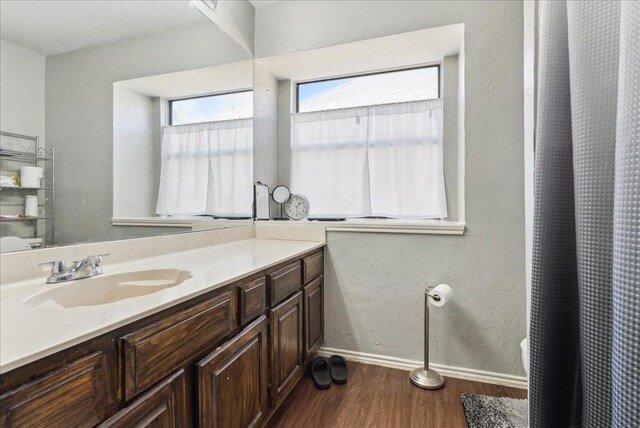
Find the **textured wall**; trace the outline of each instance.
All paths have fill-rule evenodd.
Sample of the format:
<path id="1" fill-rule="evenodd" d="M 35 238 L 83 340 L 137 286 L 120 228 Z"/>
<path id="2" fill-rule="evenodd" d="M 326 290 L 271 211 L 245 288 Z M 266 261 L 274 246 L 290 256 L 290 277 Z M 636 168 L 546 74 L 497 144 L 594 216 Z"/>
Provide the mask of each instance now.
<path id="1" fill-rule="evenodd" d="M 39 146 L 45 146 L 45 57 L 40 55 L 35 52 L 0 39 L 0 130 L 20 134 L 40 137 Z M 24 193 L 11 191 L 2 193 L 2 214 L 24 214 Z M 29 222 L 3 222 L 0 226 L 0 234 L 4 236 L 33 237 L 33 225 Z M 12 175 L 25 164 L 17 162 L 7 163 L 6 158 L 2 163 L 2 175 L 10 171 Z M 39 222 L 40 235 L 44 235 L 45 222 Z M 3 141 L 12 141 L 4 136 Z"/>
<path id="2" fill-rule="evenodd" d="M 213 23 L 204 22 L 172 30 L 132 38 L 78 50 L 46 58 L 46 93 L 45 97 L 47 138 L 48 144 L 56 146 L 57 209 L 56 232 L 58 244 L 93 242 L 180 232 L 186 230 L 181 228 L 115 227 L 111 225 L 112 206 L 113 142 L 113 83 L 117 81 L 209 66 L 248 59 L 249 54 L 220 31 Z"/>
<path id="3" fill-rule="evenodd" d="M 10 132 L 27 135 L 38 135 L 41 139 L 40 145 L 44 145 L 45 111 L 44 101 L 45 93 L 45 57 L 34 52 L 0 39 L 0 127 L 2 131 Z"/>
<path id="4" fill-rule="evenodd" d="M 277 93 L 278 83 L 274 76 L 260 63 L 254 62 L 254 143 L 254 180 L 269 185 L 271 191 L 278 183 L 278 125 L 277 118 L 278 114 Z"/>
<path id="5" fill-rule="evenodd" d="M 432 362 L 454 366 L 521 375 L 525 373 L 520 363 L 519 341 L 525 336 L 525 260 L 523 148 L 523 2 L 461 2 L 353 1 L 349 2 L 286 2 L 258 10 L 256 18 L 256 52 L 259 57 L 291 52 L 455 23 L 465 23 L 465 202 L 467 230 L 463 236 L 407 235 L 332 232 L 328 234 L 326 293 L 326 346 L 410 359 L 422 359 L 422 310 L 424 286 L 447 281 L 454 289 L 455 301 L 447 307 L 432 310 Z"/>
<path id="6" fill-rule="evenodd" d="M 155 110 L 154 99 L 120 85 L 114 85 L 113 92 L 113 211 L 114 217 L 146 217 L 155 215 L 158 194 L 154 187 L 159 171 L 154 168 L 157 161 L 154 157 L 155 147 L 160 145 L 160 139 L 155 139 L 157 132 L 157 118 L 161 114 Z"/>

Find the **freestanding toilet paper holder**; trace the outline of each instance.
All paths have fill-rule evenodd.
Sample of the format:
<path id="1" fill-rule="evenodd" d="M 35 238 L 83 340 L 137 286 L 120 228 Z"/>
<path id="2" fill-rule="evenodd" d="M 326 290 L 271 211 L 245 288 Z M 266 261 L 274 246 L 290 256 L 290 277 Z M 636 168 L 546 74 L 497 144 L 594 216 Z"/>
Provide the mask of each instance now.
<path id="1" fill-rule="evenodd" d="M 427 287 L 425 291 L 424 329 L 424 366 L 415 369 L 410 372 L 410 380 L 414 385 L 424 389 L 438 389 L 444 387 L 444 378 L 436 371 L 429 368 L 429 299 L 433 299 L 436 303 L 440 301 L 440 296 L 430 294 L 434 287 Z"/>

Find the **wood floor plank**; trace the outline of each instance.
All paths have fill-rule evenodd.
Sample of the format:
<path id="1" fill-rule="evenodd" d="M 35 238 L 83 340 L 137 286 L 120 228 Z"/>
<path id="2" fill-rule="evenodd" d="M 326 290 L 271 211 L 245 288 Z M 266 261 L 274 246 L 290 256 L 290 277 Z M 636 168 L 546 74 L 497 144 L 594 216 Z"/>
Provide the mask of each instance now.
<path id="1" fill-rule="evenodd" d="M 373 428 L 405 428 L 409 427 L 464 428 L 466 424 L 460 398 L 461 393 L 471 393 L 518 398 L 526 398 L 527 394 L 526 390 L 451 378 L 446 378 L 445 388 L 434 391 L 421 390 L 411 384 L 406 371 L 358 363 L 349 362 L 349 382 L 345 385 L 333 385 L 327 390 L 317 390 L 309 377 L 305 377 L 298 385 L 267 424 L 268 428 L 356 428 L 360 427 Z"/>

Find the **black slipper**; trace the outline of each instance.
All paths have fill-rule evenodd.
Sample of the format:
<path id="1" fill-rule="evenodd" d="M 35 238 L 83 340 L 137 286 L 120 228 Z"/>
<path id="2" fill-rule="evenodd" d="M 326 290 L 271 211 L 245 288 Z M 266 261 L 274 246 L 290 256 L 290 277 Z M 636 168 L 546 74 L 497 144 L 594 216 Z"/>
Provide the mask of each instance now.
<path id="1" fill-rule="evenodd" d="M 326 359 L 321 358 L 317 357 L 312 360 L 309 366 L 309 372 L 314 382 L 315 386 L 319 389 L 328 389 L 331 385 L 331 378 L 329 372 L 329 364 Z"/>
<path id="2" fill-rule="evenodd" d="M 338 355 L 333 355 L 329 358 L 329 362 L 331 377 L 334 383 L 339 384 L 345 384 L 347 381 L 347 365 L 346 360 L 342 357 Z"/>

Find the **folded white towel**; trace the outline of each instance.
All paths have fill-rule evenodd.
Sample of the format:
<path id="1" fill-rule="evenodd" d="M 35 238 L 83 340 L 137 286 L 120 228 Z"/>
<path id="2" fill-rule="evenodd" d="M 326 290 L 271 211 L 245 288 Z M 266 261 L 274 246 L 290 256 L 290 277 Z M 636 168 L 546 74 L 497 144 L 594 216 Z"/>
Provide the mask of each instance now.
<path id="1" fill-rule="evenodd" d="M 0 176 L 0 186 L 5 187 L 17 187 L 19 183 L 19 178 L 16 176 Z"/>

